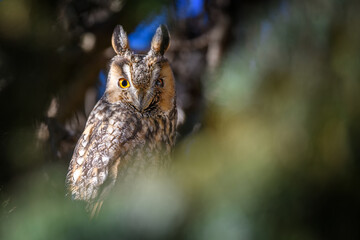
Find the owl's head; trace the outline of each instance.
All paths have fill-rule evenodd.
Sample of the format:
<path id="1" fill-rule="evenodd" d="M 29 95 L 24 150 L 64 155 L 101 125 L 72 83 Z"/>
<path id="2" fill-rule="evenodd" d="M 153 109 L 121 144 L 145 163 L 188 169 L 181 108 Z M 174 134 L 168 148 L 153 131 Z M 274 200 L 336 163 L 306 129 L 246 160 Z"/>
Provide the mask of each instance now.
<path id="1" fill-rule="evenodd" d="M 135 54 L 130 50 L 127 36 L 121 25 L 117 25 L 112 36 L 112 44 L 114 51 L 118 54 L 111 60 L 107 83 L 105 97 L 110 104 L 125 104 L 142 113 L 169 113 L 175 106 L 175 86 L 173 74 L 169 62 L 165 59 L 164 54 L 168 47 L 170 42 L 170 37 L 167 28 L 163 25 L 159 26 L 151 42 L 151 48 L 147 54 Z"/>

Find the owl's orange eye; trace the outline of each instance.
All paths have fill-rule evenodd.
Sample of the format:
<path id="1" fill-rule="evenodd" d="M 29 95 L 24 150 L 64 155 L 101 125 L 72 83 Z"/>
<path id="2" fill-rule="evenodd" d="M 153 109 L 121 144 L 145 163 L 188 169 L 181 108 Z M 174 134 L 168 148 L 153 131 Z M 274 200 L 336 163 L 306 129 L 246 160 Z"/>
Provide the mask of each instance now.
<path id="1" fill-rule="evenodd" d="M 121 88 L 126 88 L 130 87 L 130 84 L 128 80 L 124 78 L 120 78 L 118 84 Z"/>
<path id="2" fill-rule="evenodd" d="M 160 87 L 163 87 L 164 83 L 163 84 L 163 79 L 160 78 L 156 80 L 156 85 Z"/>

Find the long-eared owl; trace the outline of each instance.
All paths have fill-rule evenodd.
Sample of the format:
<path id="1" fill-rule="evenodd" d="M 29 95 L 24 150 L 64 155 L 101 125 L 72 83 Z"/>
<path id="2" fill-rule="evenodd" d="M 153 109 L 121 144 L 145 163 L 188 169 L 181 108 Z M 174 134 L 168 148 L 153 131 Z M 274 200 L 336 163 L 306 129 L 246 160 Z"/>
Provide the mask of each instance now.
<path id="1" fill-rule="evenodd" d="M 159 26 L 151 42 L 151 48 L 146 55 L 135 54 L 130 50 L 127 35 L 119 24 L 115 29 L 112 36 L 112 46 L 117 54 L 111 59 L 107 81 L 106 90 L 90 114 L 83 132 L 75 148 L 70 164 L 66 181 L 72 198 L 76 200 L 84 200 L 91 204 L 97 202 L 118 180 L 144 173 L 145 170 L 156 171 L 168 165 L 171 151 L 175 141 L 177 115 L 174 77 L 169 63 L 164 56 L 170 42 L 170 38 L 167 28 L 163 25 Z"/>

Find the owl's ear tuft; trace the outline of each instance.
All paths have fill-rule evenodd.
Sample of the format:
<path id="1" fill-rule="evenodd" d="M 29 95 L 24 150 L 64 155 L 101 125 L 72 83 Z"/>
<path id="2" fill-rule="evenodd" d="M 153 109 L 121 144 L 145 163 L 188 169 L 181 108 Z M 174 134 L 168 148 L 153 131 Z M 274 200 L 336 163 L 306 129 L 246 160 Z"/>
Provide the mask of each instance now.
<path id="1" fill-rule="evenodd" d="M 162 56 L 168 48 L 169 46 L 170 40 L 170 36 L 168 30 L 166 26 L 161 24 L 157 29 L 155 34 L 152 40 L 151 44 L 151 48 L 152 52 L 161 54 Z"/>
<path id="2" fill-rule="evenodd" d="M 121 25 L 117 25 L 114 30 L 113 32 L 112 39 L 112 46 L 115 52 L 119 55 L 124 55 L 129 49 L 128 38 L 126 33 Z"/>

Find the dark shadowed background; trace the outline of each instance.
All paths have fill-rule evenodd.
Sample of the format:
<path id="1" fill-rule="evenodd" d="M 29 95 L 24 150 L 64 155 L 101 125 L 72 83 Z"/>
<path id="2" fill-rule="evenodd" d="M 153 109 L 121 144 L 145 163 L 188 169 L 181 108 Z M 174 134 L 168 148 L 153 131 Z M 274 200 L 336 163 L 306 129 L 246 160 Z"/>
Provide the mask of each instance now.
<path id="1" fill-rule="evenodd" d="M 55 0 L 1 0 L 0 8 L 0 239 L 255 239 L 360 239 L 360 2 L 356 0 L 285 0 L 277 1 L 195 0 Z M 81 204 L 65 198 L 65 176 L 75 143 L 82 131 L 89 112 L 104 91 L 108 62 L 114 55 L 110 42 L 112 31 L 120 23 L 128 33 L 131 48 L 137 52 L 147 52 L 151 39 L 159 24 L 167 24 L 171 34 L 171 45 L 166 55 L 171 63 L 176 78 L 179 118 L 178 139 L 172 166 L 167 175 L 151 180 L 140 179 L 130 185 L 118 186 L 105 204 L 97 219 L 90 221 Z"/>

